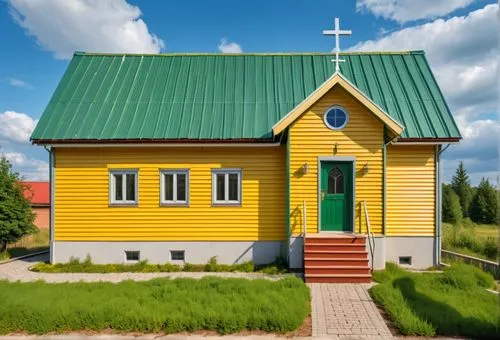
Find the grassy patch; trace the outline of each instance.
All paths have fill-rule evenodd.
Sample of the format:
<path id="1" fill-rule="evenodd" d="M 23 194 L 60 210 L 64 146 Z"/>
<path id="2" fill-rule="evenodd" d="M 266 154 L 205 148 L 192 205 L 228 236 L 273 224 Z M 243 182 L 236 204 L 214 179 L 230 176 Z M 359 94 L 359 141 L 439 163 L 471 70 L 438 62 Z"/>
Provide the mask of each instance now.
<path id="1" fill-rule="evenodd" d="M 442 274 L 424 273 L 410 273 L 392 264 L 388 264 L 386 270 L 374 273 L 374 279 L 381 283 L 372 288 L 370 292 L 375 301 L 385 309 L 389 316 L 404 335 L 415 335 L 432 336 L 436 335 L 451 336 L 464 336 L 476 338 L 496 338 L 499 331 L 498 325 L 499 318 L 497 297 L 484 289 L 495 286 L 493 278 L 488 274 L 475 267 L 455 262 L 450 268 L 446 268 Z"/>
<path id="2" fill-rule="evenodd" d="M 182 266 L 175 264 L 168 263 L 162 264 L 150 264 L 146 261 L 141 261 L 135 264 L 94 264 L 88 255 L 82 263 L 79 259 L 73 259 L 67 263 L 50 264 L 46 263 L 39 263 L 33 266 L 31 270 L 36 272 L 55 273 L 107 273 L 130 272 L 148 273 L 149 272 L 178 272 L 182 271 L 191 272 L 261 272 L 267 274 L 280 274 L 288 272 L 287 265 L 283 259 L 278 259 L 273 263 L 265 265 L 255 265 L 251 262 L 230 265 L 217 263 L 216 257 L 211 258 L 207 264 L 193 264 L 187 263 Z"/>
<path id="3" fill-rule="evenodd" d="M 36 234 L 26 236 L 17 242 L 8 245 L 6 252 L 0 253 L 0 261 L 8 259 L 42 251 L 49 249 L 49 229 L 40 229 Z"/>
<path id="4" fill-rule="evenodd" d="M 84 330 L 99 331 L 109 329 L 119 332 L 161 332 L 172 333 L 201 330 L 213 330 L 223 334 L 237 332 L 245 329 L 284 333 L 298 328 L 309 313 L 309 290 L 299 278 L 287 278 L 279 281 L 232 279 L 224 279 L 209 277 L 200 280 L 188 279 L 157 279 L 145 282 L 97 283 L 72 283 L 48 284 L 43 282 L 27 283 L 12 283 L 0 280 L 0 334 L 15 332 L 25 332 L 38 334 Z"/>
<path id="5" fill-rule="evenodd" d="M 498 226 L 490 225 L 478 225 L 469 221 L 459 226 L 455 226 L 445 223 L 443 225 L 443 249 L 489 260 L 496 261 L 499 253 L 497 240 L 499 234 Z"/>

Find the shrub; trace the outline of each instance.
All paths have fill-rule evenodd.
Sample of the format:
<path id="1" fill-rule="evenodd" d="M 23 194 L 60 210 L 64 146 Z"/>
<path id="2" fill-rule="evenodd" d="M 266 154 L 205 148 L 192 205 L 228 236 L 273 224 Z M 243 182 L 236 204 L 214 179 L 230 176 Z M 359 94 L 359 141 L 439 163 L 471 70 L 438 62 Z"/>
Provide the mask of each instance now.
<path id="1" fill-rule="evenodd" d="M 495 189 L 490 183 L 488 179 L 483 178 L 480 183 L 472 199 L 470 207 L 470 215 L 475 222 L 480 223 L 490 224 L 494 224 L 498 221 L 497 217 L 498 209 L 497 197 L 497 193 Z"/>
<path id="2" fill-rule="evenodd" d="M 245 329 L 284 333 L 298 328 L 310 312 L 309 291 L 306 285 L 298 278 L 287 278 L 278 281 L 235 279 L 225 279 L 209 277 L 198 280 L 190 279 L 178 279 L 174 280 L 162 279 L 140 282 L 127 281 L 118 283 L 67 283 L 49 284 L 42 282 L 25 283 L 0 281 L 0 334 L 19 332 L 42 334 L 50 332 L 87 331 L 96 331 L 111 330 L 119 332 L 193 332 L 199 330 L 213 330 L 223 334 L 240 331 Z"/>
<path id="3" fill-rule="evenodd" d="M 497 297 L 483 289 L 494 283 L 492 277 L 478 268 L 460 263 L 456 263 L 442 273 L 411 273 L 397 269 L 392 265 L 387 265 L 387 273 L 379 275 L 385 280 L 373 287 L 370 292 L 374 300 L 383 307 L 399 329 L 405 335 L 418 335 L 431 336 L 435 334 L 447 336 L 461 336 L 473 338 L 487 338 L 496 339 L 498 331 L 498 316 Z"/>
<path id="4" fill-rule="evenodd" d="M 451 224 L 458 225 L 462 223 L 463 214 L 458 195 L 454 191 L 449 185 L 444 185 L 442 193 L 442 207 L 443 221 Z"/>
<path id="5" fill-rule="evenodd" d="M 125 272 L 140 272 L 144 273 L 161 272 L 177 272 L 181 271 L 190 272 L 250 272 L 261 271 L 268 274 L 275 274 L 286 273 L 288 269 L 284 261 L 279 259 L 273 264 L 256 266 L 251 262 L 246 262 L 230 265 L 217 263 L 216 257 L 212 257 L 206 265 L 185 263 L 183 267 L 176 264 L 169 263 L 161 264 L 149 264 L 146 260 L 131 264 L 93 264 L 89 254 L 86 258 L 83 263 L 77 258 L 72 257 L 68 263 L 59 263 L 55 264 L 39 263 L 33 266 L 31 270 L 36 272 L 59 273 L 102 273 Z"/>

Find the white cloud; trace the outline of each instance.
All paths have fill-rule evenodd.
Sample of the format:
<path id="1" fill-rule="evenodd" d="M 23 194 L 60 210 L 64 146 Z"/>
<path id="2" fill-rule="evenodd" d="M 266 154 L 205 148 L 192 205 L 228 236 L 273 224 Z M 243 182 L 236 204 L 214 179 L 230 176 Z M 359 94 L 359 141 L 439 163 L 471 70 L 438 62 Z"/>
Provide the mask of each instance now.
<path id="1" fill-rule="evenodd" d="M 49 180 L 49 166 L 48 162 L 36 159 L 28 158 L 25 154 L 18 152 L 5 152 L 1 154 L 12 164 L 14 170 L 20 173 L 23 178 L 27 180 Z"/>
<path id="2" fill-rule="evenodd" d="M 375 51 L 424 49 L 428 59 L 442 89 L 452 109 L 458 114 L 477 113 L 491 111 L 496 109 L 498 94 L 498 65 L 500 50 L 496 29 L 500 26 L 497 17 L 499 5 L 493 4 L 470 13 L 466 16 L 454 17 L 447 20 L 439 19 L 427 24 L 410 27 L 389 34 L 379 39 L 360 42 L 350 49 L 352 50 Z"/>
<path id="3" fill-rule="evenodd" d="M 33 89 L 33 86 L 21 80 L 20 79 L 7 77 L 7 78 L 4 79 L 12 86 L 24 88 L 31 89 Z"/>
<path id="4" fill-rule="evenodd" d="M 498 112 L 499 88 L 499 64 L 500 46 L 497 33 L 499 26 L 498 16 L 499 4 L 492 4 L 463 16 L 453 17 L 447 20 L 439 19 L 426 24 L 413 26 L 393 32 L 379 39 L 361 42 L 354 46 L 350 50 L 377 51 L 404 50 L 424 50 L 434 73 L 458 124 L 464 138 L 459 145 L 453 146 L 444 154 L 444 179 L 450 179 L 459 160 L 463 160 L 471 172 L 471 176 L 476 184 L 483 175 L 492 175 L 498 168 L 498 151 L 500 128 L 498 121 L 491 119 L 491 115 Z M 496 176 L 489 178 L 496 183 Z"/>
<path id="5" fill-rule="evenodd" d="M 228 42 L 227 38 L 222 38 L 218 47 L 219 51 L 223 53 L 242 53 L 243 51 L 240 45 L 234 42 Z"/>
<path id="6" fill-rule="evenodd" d="M 403 23 L 420 19 L 431 19 L 446 15 L 458 9 L 467 7 L 475 0 L 357 0 L 356 5 L 356 10 L 359 12 L 370 12 L 377 17 L 381 17 L 385 19 L 390 19 L 398 22 Z"/>
<path id="7" fill-rule="evenodd" d="M 23 113 L 19 113 L 14 111 L 6 111 L 0 114 L 0 141 L 19 143 L 23 144 L 25 143 L 29 143 L 29 139 L 37 123 L 37 121 L 33 119 L 29 116 Z"/>
<path id="8" fill-rule="evenodd" d="M 120 53 L 159 53 L 164 47 L 164 42 L 155 35 L 149 32 L 147 25 L 140 17 L 142 11 L 136 6 L 130 5 L 124 0 L 9 0 L 12 16 L 19 25 L 25 29 L 28 34 L 34 36 L 39 44 L 44 48 L 54 53 L 56 58 L 65 59 L 71 58 L 74 51 L 113 52 Z"/>

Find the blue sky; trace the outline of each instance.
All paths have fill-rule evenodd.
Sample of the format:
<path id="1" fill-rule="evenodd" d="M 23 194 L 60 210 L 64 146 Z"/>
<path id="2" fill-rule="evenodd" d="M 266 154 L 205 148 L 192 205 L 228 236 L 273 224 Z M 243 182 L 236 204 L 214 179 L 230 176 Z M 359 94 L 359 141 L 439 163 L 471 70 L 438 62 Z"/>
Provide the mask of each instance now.
<path id="1" fill-rule="evenodd" d="M 341 48 L 355 50 L 395 50 L 424 49 L 465 139 L 460 145 L 451 147 L 445 154 L 444 171 L 445 180 L 450 178 L 459 160 L 464 160 L 475 184 L 483 175 L 496 182 L 500 128 L 497 117 L 498 109 L 498 57 L 500 50 L 496 33 L 499 27 L 497 15 L 499 5 L 494 1 L 470 0 L 375 0 L 328 1 L 324 0 L 222 1 L 56 0 L 0 0 L 0 123 L 0 150 L 27 179 L 47 179 L 47 152 L 40 147 L 30 146 L 28 138 L 64 71 L 74 50 L 109 52 L 290 52 L 298 51 L 315 52 L 332 51 L 334 38 L 322 36 L 321 31 L 332 27 L 334 17 L 341 17 L 341 27 L 353 30 L 353 36 L 341 38 Z"/>

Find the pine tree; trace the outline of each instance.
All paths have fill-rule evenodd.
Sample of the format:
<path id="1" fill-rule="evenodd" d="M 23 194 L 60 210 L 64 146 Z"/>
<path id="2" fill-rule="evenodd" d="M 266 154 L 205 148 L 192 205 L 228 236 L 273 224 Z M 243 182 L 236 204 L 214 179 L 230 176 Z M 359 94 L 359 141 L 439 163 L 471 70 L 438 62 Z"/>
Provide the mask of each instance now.
<path id="1" fill-rule="evenodd" d="M 451 186 L 454 192 L 458 195 L 464 218 L 469 216 L 469 210 L 470 204 L 472 197 L 472 192 L 470 184 L 470 180 L 466 170 L 464 167 L 463 162 L 460 162 L 455 174 L 452 179 Z"/>
<path id="2" fill-rule="evenodd" d="M 8 243 L 17 242 L 21 237 L 35 232 L 36 228 L 33 223 L 35 216 L 32 211 L 29 201 L 23 195 L 23 188 L 20 183 L 20 179 L 17 173 L 12 171 L 11 166 L 3 156 L 0 161 L 0 252 L 5 252 Z"/>
<path id="3" fill-rule="evenodd" d="M 444 184 L 442 192 L 442 218 L 444 222 L 451 223 L 455 225 L 460 225 L 462 221 L 463 215 L 460 204 L 459 198 L 450 185 Z"/>
<path id="4" fill-rule="evenodd" d="M 497 221 L 497 214 L 498 210 L 497 199 L 497 193 L 495 188 L 490 184 L 489 180 L 482 178 L 482 179 L 472 200 L 470 210 L 472 220 L 477 223 L 490 224 L 495 224 Z"/>

